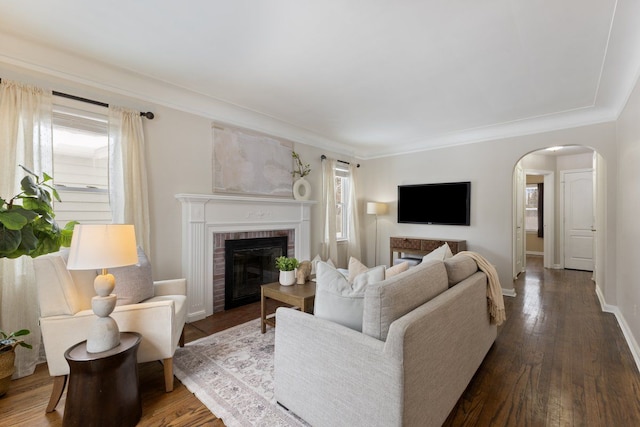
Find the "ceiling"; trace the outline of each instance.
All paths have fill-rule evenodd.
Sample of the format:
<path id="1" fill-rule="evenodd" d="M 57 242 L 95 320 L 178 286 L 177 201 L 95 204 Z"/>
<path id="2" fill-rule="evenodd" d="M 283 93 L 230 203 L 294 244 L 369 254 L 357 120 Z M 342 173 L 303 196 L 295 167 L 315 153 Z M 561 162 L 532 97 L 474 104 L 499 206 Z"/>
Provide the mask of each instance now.
<path id="1" fill-rule="evenodd" d="M 194 0 L 180 3 L 145 0 L 89 2 L 85 0 L 0 0 L 0 33 L 70 56 L 99 63 L 145 79 L 146 83 L 169 88 L 165 97 L 149 90 L 149 100 L 188 110 L 189 98 L 198 99 L 200 114 L 262 129 L 275 129 L 274 133 L 366 158 L 615 120 L 637 79 L 640 66 L 640 26 L 632 17 L 640 16 L 636 0 L 492 0 L 479 2 L 469 0 L 381 1 L 328 0 L 313 2 L 290 0 Z M 51 55 L 27 58 L 24 50 L 0 45 L 0 59 L 71 78 L 84 72 Z M 220 104 L 240 113 L 233 119 L 220 112 Z M 108 75 L 99 77 L 104 85 L 115 87 L 119 84 Z M 144 96 L 142 84 L 138 94 Z"/>

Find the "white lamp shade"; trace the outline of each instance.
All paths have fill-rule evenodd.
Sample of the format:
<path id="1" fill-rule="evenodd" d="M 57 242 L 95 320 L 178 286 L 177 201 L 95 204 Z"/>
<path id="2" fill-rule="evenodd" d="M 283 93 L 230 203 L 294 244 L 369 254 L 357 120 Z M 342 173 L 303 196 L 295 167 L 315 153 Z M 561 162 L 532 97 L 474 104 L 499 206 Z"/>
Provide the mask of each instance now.
<path id="1" fill-rule="evenodd" d="M 367 205 L 367 214 L 382 215 L 386 213 L 387 211 L 387 204 L 385 203 L 373 202 L 368 202 Z"/>
<path id="2" fill-rule="evenodd" d="M 138 260 L 134 226 L 120 224 L 80 225 L 74 227 L 67 266 L 69 270 L 105 269 L 136 264 Z"/>

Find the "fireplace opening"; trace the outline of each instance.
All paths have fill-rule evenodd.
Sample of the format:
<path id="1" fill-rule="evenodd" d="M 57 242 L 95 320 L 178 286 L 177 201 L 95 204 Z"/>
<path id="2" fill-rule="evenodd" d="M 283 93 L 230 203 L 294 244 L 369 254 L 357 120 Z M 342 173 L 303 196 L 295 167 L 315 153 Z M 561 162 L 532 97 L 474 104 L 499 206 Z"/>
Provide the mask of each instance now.
<path id="1" fill-rule="evenodd" d="M 280 256 L 287 255 L 288 240 L 287 236 L 241 239 L 225 241 L 225 310 L 251 303 L 260 300 L 260 287 L 264 284 L 278 281 L 279 273 L 275 266 L 275 259 Z"/>

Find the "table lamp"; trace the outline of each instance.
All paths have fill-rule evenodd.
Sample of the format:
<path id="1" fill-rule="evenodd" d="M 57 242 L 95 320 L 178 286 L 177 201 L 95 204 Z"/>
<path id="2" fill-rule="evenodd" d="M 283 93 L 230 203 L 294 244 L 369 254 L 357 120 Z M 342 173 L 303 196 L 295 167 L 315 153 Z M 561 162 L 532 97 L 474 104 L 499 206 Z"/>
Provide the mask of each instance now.
<path id="1" fill-rule="evenodd" d="M 375 215 L 376 225 L 375 237 L 374 260 L 374 264 L 377 265 L 377 245 L 378 223 L 378 215 L 384 215 L 387 211 L 387 204 L 378 202 L 367 202 L 367 214 L 371 214 Z"/>
<path id="2" fill-rule="evenodd" d="M 78 225 L 74 227 L 67 266 L 68 270 L 87 270 L 100 269 L 101 273 L 95 278 L 94 287 L 97 296 L 93 297 L 91 302 L 92 310 L 98 317 L 91 327 L 87 340 L 87 352 L 96 353 L 109 350 L 119 345 L 120 335 L 116 321 L 110 316 L 116 305 L 117 297 L 113 292 L 115 285 L 115 279 L 113 275 L 108 273 L 106 269 L 136 264 L 138 260 L 134 226 L 118 224 Z"/>

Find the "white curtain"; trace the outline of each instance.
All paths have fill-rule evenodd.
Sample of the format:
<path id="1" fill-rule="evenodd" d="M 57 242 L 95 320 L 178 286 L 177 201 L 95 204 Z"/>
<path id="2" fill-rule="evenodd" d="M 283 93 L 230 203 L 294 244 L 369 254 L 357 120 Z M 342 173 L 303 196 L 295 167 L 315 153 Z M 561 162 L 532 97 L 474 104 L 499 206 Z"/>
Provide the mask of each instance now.
<path id="1" fill-rule="evenodd" d="M 2 79 L 0 86 L 0 162 L 0 197 L 7 200 L 20 192 L 20 182 L 26 173 L 18 166 L 22 165 L 41 176 L 44 171 L 53 177 L 52 164 L 51 121 L 52 111 L 52 95 L 50 91 Z M 14 259 L 0 259 L 0 329 L 8 333 L 27 328 L 32 332 L 24 340 L 33 346 L 32 350 L 19 347 L 16 350 L 16 371 L 13 377 L 17 378 L 32 374 L 39 359 L 41 335 L 38 323 L 39 307 L 34 273 L 31 258 L 26 256 Z"/>
<path id="2" fill-rule="evenodd" d="M 322 192 L 322 210 L 323 232 L 321 247 L 321 256 L 323 260 L 331 259 L 334 264 L 338 266 L 338 258 L 336 232 L 336 213 L 335 174 L 336 160 L 325 158 L 322 162 L 323 179 Z"/>
<path id="3" fill-rule="evenodd" d="M 362 255 L 360 243 L 360 237 L 359 216 L 357 198 L 357 187 L 356 183 L 357 173 L 357 167 L 352 161 L 349 165 L 349 178 L 350 184 L 348 198 L 348 207 L 349 205 L 348 219 L 349 235 L 347 251 L 347 260 L 352 256 L 360 261 Z"/>
<path id="4" fill-rule="evenodd" d="M 135 228 L 137 244 L 142 247 L 147 256 L 151 257 L 147 175 L 143 128 L 142 119 L 139 112 L 125 109 L 119 107 L 109 106 L 109 141 L 110 151 L 109 160 L 110 200 L 114 223 L 133 224 Z"/>

